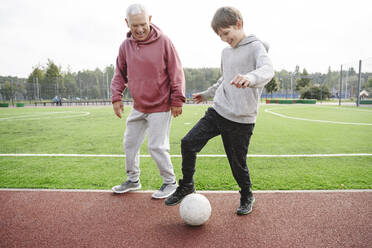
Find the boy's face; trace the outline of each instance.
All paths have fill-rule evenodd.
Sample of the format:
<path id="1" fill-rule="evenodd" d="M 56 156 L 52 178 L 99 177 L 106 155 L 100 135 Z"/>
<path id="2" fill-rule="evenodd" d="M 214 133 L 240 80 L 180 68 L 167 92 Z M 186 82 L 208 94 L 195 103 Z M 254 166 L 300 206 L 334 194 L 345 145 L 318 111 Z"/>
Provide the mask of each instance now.
<path id="1" fill-rule="evenodd" d="M 242 28 L 241 22 L 240 24 L 238 21 L 237 25 L 234 25 L 227 28 L 220 28 L 218 31 L 218 35 L 220 36 L 221 40 L 228 43 L 231 47 L 235 48 L 238 44 L 245 36 L 245 34 Z"/>
<path id="2" fill-rule="evenodd" d="M 146 17 L 146 15 L 142 13 L 141 14 L 131 15 L 126 19 L 125 19 L 128 26 L 129 27 L 132 34 L 135 39 L 140 41 L 145 40 L 148 36 L 150 32 L 150 28 L 151 16 Z"/>

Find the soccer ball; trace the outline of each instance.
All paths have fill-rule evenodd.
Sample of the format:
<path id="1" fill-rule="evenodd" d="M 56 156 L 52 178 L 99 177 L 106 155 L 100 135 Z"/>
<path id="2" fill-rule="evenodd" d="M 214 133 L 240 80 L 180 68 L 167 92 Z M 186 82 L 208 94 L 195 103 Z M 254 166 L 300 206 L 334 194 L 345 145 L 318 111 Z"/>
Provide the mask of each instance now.
<path id="1" fill-rule="evenodd" d="M 209 200 L 204 196 L 200 194 L 194 193 L 187 195 L 182 201 L 179 208 L 181 217 L 186 224 L 193 226 L 199 226 L 205 223 L 209 218 L 211 214 L 211 206 Z"/>

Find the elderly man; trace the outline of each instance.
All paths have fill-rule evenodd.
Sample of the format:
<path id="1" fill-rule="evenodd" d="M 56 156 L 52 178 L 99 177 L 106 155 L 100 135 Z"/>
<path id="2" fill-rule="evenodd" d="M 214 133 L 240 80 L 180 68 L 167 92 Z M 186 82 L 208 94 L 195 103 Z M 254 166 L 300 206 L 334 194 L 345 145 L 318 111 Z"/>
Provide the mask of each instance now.
<path id="1" fill-rule="evenodd" d="M 177 53 L 171 41 L 158 27 L 151 23 L 151 17 L 144 6 L 139 4 L 135 4 L 128 7 L 125 20 L 130 30 L 125 41 L 121 44 L 116 64 L 116 71 L 111 83 L 112 101 L 115 114 L 120 118 L 124 108 L 121 100 L 123 91 L 128 87 L 133 99 L 133 108 L 127 119 L 126 129 L 124 135 L 124 150 L 126 154 L 126 166 L 127 180 L 111 189 L 116 193 L 123 193 L 142 188 L 139 179 L 140 175 L 139 160 L 139 150 L 148 132 L 148 150 L 158 167 L 163 183 L 159 190 L 151 196 L 156 199 L 165 198 L 173 193 L 178 186 L 169 154 L 169 135 L 172 116 L 176 117 L 182 114 L 182 106 L 185 101 L 185 81 L 182 66 Z"/>

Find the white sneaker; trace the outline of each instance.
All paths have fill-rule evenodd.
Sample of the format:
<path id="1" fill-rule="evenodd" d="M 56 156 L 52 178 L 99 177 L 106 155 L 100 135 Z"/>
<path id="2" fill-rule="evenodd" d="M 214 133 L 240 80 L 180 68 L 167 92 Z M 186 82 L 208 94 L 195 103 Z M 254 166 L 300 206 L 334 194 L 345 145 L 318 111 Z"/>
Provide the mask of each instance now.
<path id="1" fill-rule="evenodd" d="M 157 191 L 152 194 L 152 198 L 159 199 L 166 198 L 172 194 L 174 193 L 178 186 L 177 182 L 175 182 L 171 184 L 163 184 L 158 191 Z"/>

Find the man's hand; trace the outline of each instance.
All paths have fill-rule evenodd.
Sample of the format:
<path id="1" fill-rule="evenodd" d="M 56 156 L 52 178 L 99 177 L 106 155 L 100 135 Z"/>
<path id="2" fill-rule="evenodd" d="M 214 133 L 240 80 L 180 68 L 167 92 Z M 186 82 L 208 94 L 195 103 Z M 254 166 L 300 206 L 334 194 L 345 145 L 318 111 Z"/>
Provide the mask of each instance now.
<path id="1" fill-rule="evenodd" d="M 196 94 L 192 94 L 193 100 L 197 103 L 199 104 L 200 103 L 203 101 L 201 94 L 197 93 Z"/>
<path id="2" fill-rule="evenodd" d="M 121 112 L 124 113 L 124 107 L 122 102 L 121 100 L 113 103 L 113 108 L 116 115 L 120 118 L 121 118 Z"/>
<path id="3" fill-rule="evenodd" d="M 182 114 L 182 107 L 171 106 L 171 113 L 174 118 L 175 118 L 180 115 Z"/>
<path id="4" fill-rule="evenodd" d="M 240 74 L 239 74 L 234 77 L 234 78 L 230 83 L 231 85 L 235 85 L 238 88 L 245 88 L 249 86 L 250 82 L 246 77 Z"/>

